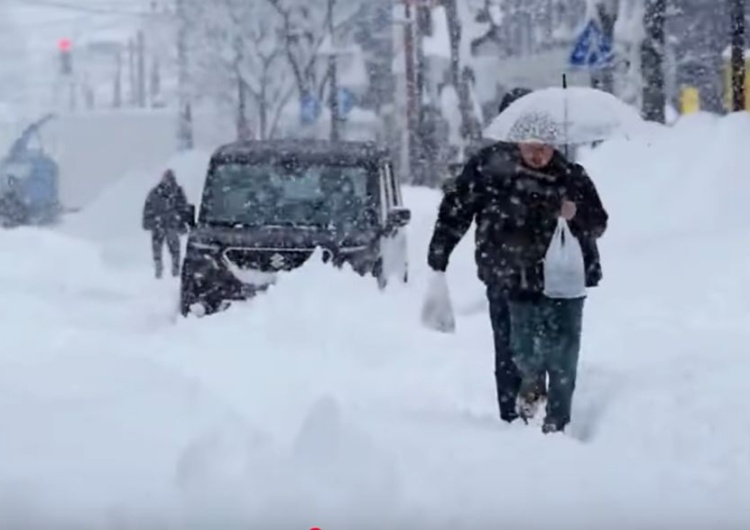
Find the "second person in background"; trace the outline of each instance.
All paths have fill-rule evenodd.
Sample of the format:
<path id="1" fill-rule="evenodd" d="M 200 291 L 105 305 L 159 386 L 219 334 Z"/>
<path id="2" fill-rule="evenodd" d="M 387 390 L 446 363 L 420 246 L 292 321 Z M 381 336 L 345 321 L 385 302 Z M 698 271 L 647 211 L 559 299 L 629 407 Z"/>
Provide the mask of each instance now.
<path id="1" fill-rule="evenodd" d="M 167 169 L 162 176 L 161 181 L 149 193 L 144 204 L 142 226 L 144 230 L 151 232 L 152 250 L 156 278 L 161 278 L 163 274 L 163 247 L 165 242 L 171 258 L 171 272 L 174 277 L 179 276 L 181 259 L 180 236 L 186 233 L 190 225 L 188 218 L 189 206 L 186 195 L 183 189 L 178 183 L 174 173 L 171 169 Z"/>

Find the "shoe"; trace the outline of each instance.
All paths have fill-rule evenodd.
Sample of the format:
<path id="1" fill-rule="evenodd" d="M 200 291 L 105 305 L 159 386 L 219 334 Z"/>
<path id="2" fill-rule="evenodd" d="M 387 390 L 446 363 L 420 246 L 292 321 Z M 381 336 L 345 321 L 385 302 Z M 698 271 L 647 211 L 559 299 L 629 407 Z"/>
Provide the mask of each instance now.
<path id="1" fill-rule="evenodd" d="M 542 432 L 545 434 L 559 433 L 563 433 L 565 429 L 564 425 L 563 427 L 553 422 L 545 421 L 542 427 Z"/>
<path id="2" fill-rule="evenodd" d="M 519 414 L 514 410 L 509 410 L 511 411 L 502 411 L 500 414 L 501 420 L 506 422 L 510 424 L 511 423 L 519 418 Z"/>

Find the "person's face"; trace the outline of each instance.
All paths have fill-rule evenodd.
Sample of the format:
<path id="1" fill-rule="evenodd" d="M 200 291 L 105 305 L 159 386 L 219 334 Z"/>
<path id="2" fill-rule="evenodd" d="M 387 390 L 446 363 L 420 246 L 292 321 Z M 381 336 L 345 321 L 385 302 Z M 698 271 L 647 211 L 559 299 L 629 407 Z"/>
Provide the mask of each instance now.
<path id="1" fill-rule="evenodd" d="M 550 162 L 554 153 L 553 147 L 549 145 L 537 142 L 524 142 L 519 144 L 520 152 L 524 163 L 528 166 L 534 169 L 540 169 L 546 167 Z"/>

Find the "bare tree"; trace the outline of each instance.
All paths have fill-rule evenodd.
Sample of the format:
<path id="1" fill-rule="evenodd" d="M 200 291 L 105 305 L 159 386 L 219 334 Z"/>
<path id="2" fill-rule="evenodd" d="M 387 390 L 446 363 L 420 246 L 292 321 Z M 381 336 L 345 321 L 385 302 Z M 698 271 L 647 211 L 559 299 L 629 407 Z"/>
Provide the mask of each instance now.
<path id="1" fill-rule="evenodd" d="M 243 0 L 223 0 L 205 7 L 201 17 L 200 32 L 207 45 L 197 61 L 200 80 L 203 92 L 233 107 L 238 138 L 243 139 L 254 136 L 264 139 L 272 137 L 276 134 L 284 108 L 297 91 L 292 69 L 286 59 L 284 21 L 267 1 L 259 0 L 250 2 Z M 251 134 L 250 121 L 255 123 L 256 135 Z"/>
<path id="2" fill-rule="evenodd" d="M 449 32 L 451 56 L 451 66 L 450 71 L 451 83 L 455 88 L 458 95 L 459 107 L 462 123 L 462 135 L 466 140 L 475 141 L 481 137 L 481 130 L 473 111 L 471 98 L 470 77 L 461 70 L 467 65 L 462 65 L 461 57 L 462 39 L 467 37 L 462 35 L 462 23 L 459 13 L 458 0 L 445 0 L 444 4 L 449 28 Z"/>
<path id="3" fill-rule="evenodd" d="M 328 58 L 321 53 L 324 44 L 329 41 L 331 33 L 336 34 L 352 27 L 358 16 L 362 15 L 368 0 L 266 0 L 275 10 L 283 21 L 283 38 L 286 57 L 291 68 L 300 94 L 311 93 L 322 99 L 324 95 L 329 73 Z"/>

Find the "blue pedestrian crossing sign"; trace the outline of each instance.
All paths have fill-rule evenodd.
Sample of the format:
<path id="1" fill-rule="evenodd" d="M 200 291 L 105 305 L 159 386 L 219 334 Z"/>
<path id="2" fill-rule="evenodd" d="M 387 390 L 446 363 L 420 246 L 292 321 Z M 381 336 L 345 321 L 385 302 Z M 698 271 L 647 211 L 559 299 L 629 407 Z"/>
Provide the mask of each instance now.
<path id="1" fill-rule="evenodd" d="M 595 20 L 590 20 L 578 37 L 574 44 L 569 60 L 570 66 L 580 68 L 599 69 L 607 66 L 611 64 L 612 56 L 612 41 L 605 35 L 600 26 Z"/>

